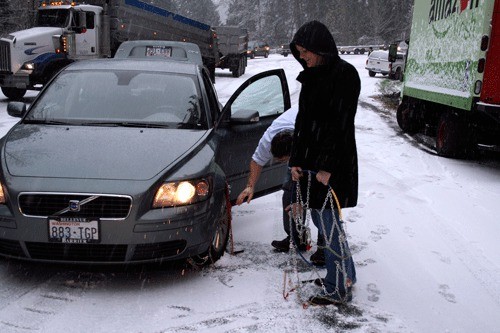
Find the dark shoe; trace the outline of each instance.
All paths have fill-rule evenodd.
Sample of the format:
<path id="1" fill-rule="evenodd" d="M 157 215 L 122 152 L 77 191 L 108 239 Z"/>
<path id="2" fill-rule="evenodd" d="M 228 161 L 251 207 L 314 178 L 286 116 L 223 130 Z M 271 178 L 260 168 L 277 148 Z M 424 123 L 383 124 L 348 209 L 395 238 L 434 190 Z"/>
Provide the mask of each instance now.
<path id="1" fill-rule="evenodd" d="M 289 237 L 286 238 L 280 241 L 276 240 L 273 240 L 271 244 L 275 249 L 276 250 L 280 252 L 288 252 L 290 248 L 290 241 Z"/>
<path id="2" fill-rule="evenodd" d="M 275 249 L 276 251 L 281 252 L 288 252 L 290 248 L 290 241 L 289 237 L 286 238 L 280 241 L 274 240 L 271 244 Z M 298 246 L 298 250 L 302 252 L 307 251 L 307 245 L 301 242 Z"/>
<path id="3" fill-rule="evenodd" d="M 312 305 L 323 305 L 344 304 L 348 302 L 352 301 L 352 293 L 350 288 L 348 288 L 348 291 L 340 294 L 336 293 L 332 295 L 327 295 L 321 294 L 314 296 L 309 299 L 309 303 Z"/>
<path id="4" fill-rule="evenodd" d="M 325 264 L 325 259 L 324 250 L 322 249 L 318 249 L 316 252 L 311 255 L 310 260 L 314 265 L 319 266 L 324 266 Z"/>

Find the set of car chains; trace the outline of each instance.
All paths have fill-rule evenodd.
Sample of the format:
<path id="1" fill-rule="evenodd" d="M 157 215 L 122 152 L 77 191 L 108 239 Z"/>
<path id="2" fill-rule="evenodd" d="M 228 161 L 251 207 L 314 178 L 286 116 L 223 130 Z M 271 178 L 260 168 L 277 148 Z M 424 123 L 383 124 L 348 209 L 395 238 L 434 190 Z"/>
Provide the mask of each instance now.
<path id="1" fill-rule="evenodd" d="M 327 230 L 322 215 L 328 202 L 332 211 L 333 222 L 329 234 L 323 233 L 324 241 L 324 246 L 318 246 L 318 250 L 323 250 L 330 251 L 334 256 L 341 260 L 335 260 L 336 270 L 336 289 L 332 292 L 328 292 L 324 283 L 324 279 L 320 276 L 318 267 L 304 257 L 294 240 L 293 236 L 290 237 L 290 249 L 293 249 L 296 255 L 290 255 L 284 274 L 283 296 L 286 300 L 292 291 L 297 291 L 298 300 L 306 309 L 308 305 L 307 298 L 304 300 L 304 292 L 302 289 L 303 284 L 319 281 L 323 292 L 326 297 L 330 296 L 336 299 L 342 299 L 346 300 L 347 295 L 342 295 L 339 288 L 342 282 L 343 290 L 347 290 L 351 286 L 351 282 L 347 276 L 347 271 L 346 262 L 351 256 L 346 239 L 346 235 L 341 225 L 343 222 L 342 211 L 337 196 L 330 186 L 319 214 L 320 216 L 321 230 Z M 296 202 L 299 206 L 293 206 L 289 215 L 290 230 L 296 229 L 299 239 L 307 240 L 307 250 L 311 248 L 311 243 L 310 214 L 303 214 L 304 210 L 309 210 L 309 200 L 312 176 L 317 173 L 311 171 L 302 170 L 307 174 L 308 179 L 306 196 L 305 201 L 301 192 L 299 181 L 296 182 Z M 300 278 L 298 266 L 299 256 L 308 266 L 312 267 L 310 278 L 305 280 Z M 336 229 L 339 236 L 340 254 L 333 250 L 331 246 Z M 295 285 L 292 281 L 292 274 L 296 277 Z M 338 213 L 338 219 L 335 213 L 335 207 L 337 207 Z M 343 277 L 341 281 L 340 273 Z M 295 220 L 295 227 L 293 221 L 293 220 Z"/>

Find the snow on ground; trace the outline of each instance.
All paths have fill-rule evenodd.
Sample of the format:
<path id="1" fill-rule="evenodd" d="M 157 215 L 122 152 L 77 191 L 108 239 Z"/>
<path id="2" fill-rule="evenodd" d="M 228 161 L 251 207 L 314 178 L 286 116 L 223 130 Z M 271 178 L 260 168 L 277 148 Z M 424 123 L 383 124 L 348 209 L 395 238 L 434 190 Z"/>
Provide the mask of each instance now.
<path id="1" fill-rule="evenodd" d="M 360 194 L 358 207 L 343 211 L 350 244 L 357 267 L 358 281 L 354 289 L 354 301 L 348 306 L 302 307 L 302 301 L 319 290 L 311 284 L 297 284 L 298 280 L 309 280 L 326 273 L 313 269 L 295 255 L 274 253 L 269 242 L 284 237 L 281 222 L 281 193 L 277 192 L 232 209 L 234 249 L 244 251 L 234 256 L 227 254 L 216 264 L 199 272 L 182 266 L 164 267 L 149 266 L 124 269 L 112 268 L 61 267 L 0 260 L 0 332 L 261 332 L 500 332 L 500 261 L 498 236 L 500 232 L 500 159 L 494 156 L 472 161 L 455 160 L 438 157 L 411 138 L 400 133 L 391 111 L 385 109 L 375 97 L 381 77 L 370 78 L 364 68 L 366 56 L 343 56 L 358 68 L 363 85 L 356 121 L 360 174 Z M 244 80 L 261 71 L 276 68 L 285 68 L 293 103 L 297 101 L 300 85 L 294 80 L 301 68 L 293 58 L 271 55 L 268 59 L 258 58 L 249 61 L 246 75 L 236 80 L 228 71 L 217 71 L 216 87 L 223 104 Z M 5 114 L 6 101 L 0 94 L 0 136 L 17 121 Z"/>

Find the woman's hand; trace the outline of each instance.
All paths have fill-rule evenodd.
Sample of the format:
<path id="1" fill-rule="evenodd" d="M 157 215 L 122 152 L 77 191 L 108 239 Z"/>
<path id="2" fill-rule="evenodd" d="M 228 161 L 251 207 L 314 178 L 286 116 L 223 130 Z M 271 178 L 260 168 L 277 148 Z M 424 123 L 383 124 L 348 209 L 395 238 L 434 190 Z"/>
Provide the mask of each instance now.
<path id="1" fill-rule="evenodd" d="M 288 214 L 291 217 L 295 220 L 300 220 L 301 217 L 302 219 L 303 213 L 303 206 L 298 203 L 292 203 L 285 208 L 285 210 Z"/>
<path id="2" fill-rule="evenodd" d="M 299 167 L 291 167 L 291 172 L 292 180 L 294 181 L 298 181 L 302 176 L 302 169 Z"/>
<path id="3" fill-rule="evenodd" d="M 316 174 L 316 177 L 317 181 L 321 183 L 326 186 L 327 185 L 328 185 L 330 177 L 331 177 L 331 173 L 321 170 Z"/>

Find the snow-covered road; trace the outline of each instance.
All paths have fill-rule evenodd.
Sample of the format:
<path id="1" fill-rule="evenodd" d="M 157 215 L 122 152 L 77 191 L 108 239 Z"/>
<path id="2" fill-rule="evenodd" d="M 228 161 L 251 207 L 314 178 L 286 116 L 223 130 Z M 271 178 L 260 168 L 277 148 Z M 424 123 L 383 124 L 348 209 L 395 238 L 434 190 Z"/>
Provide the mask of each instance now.
<path id="1" fill-rule="evenodd" d="M 357 267 L 358 281 L 354 289 L 354 300 L 349 307 L 310 307 L 303 310 L 301 301 L 316 291 L 312 285 L 296 285 L 297 279 L 306 280 L 325 274 L 324 270 L 315 271 L 294 255 L 273 253 L 269 242 L 285 237 L 281 225 L 281 193 L 275 193 L 232 209 L 234 249 L 245 251 L 233 257 L 227 254 L 216 264 L 202 271 L 195 271 L 178 267 L 93 268 L 34 264 L 0 259 L 0 332 L 144 332 L 391 332 L 500 332 L 500 199 L 500 158 L 489 157 L 474 161 L 455 160 L 438 157 L 411 138 L 400 133 L 395 122 L 393 110 L 386 110 L 374 96 L 378 93 L 377 83 L 384 81 L 382 77 L 370 78 L 364 67 L 366 56 L 343 56 L 358 68 L 362 83 L 362 89 L 356 122 L 360 173 L 360 195 L 358 207 L 344 211 L 349 240 Z M 237 80 L 227 71 L 217 71 L 216 87 L 223 104 L 245 79 L 259 72 L 276 68 L 285 68 L 293 103 L 297 101 L 300 86 L 295 79 L 301 68 L 293 58 L 271 55 L 268 59 L 260 58 L 249 60 L 246 74 Z M 16 122 L 5 113 L 7 101 L 0 94 L 0 136 Z M 284 271 L 293 273 L 287 275 L 293 286 L 284 284 Z M 287 301 L 283 297 L 283 291 L 289 293 Z"/>

